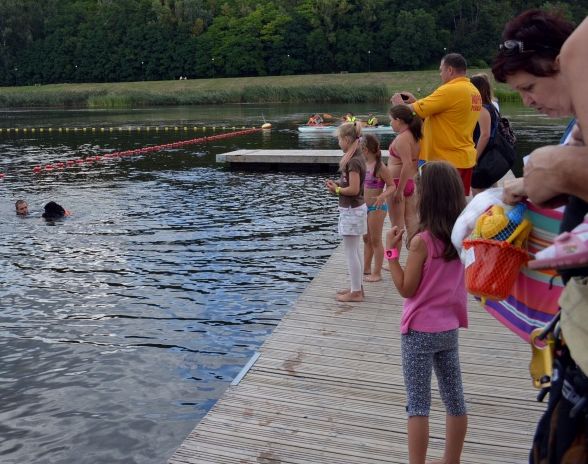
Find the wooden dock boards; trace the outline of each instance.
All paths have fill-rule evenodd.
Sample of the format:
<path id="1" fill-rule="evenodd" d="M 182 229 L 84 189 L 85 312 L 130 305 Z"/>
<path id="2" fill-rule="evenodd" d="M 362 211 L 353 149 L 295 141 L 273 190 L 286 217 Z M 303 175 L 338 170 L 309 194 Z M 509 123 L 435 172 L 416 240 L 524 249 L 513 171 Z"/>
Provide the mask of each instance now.
<path id="1" fill-rule="evenodd" d="M 169 463 L 260 464 L 366 464 L 407 462 L 405 399 L 399 343 L 399 321 L 403 302 L 385 272 L 383 282 L 366 283 L 366 302 L 345 304 L 333 301 L 334 290 L 346 286 L 346 265 L 341 247 L 335 252 L 261 348 L 261 355 L 241 383 L 230 388 L 171 457 Z M 466 398 L 469 410 L 469 426 L 462 462 L 475 464 L 528 462 L 528 453 L 536 423 L 545 406 L 535 401 L 536 394 L 528 374 L 530 351 L 526 344 L 499 324 L 472 299 L 469 303 L 470 329 L 460 331 L 460 351 Z M 445 413 L 434 383 L 429 459 L 442 456 Z"/>

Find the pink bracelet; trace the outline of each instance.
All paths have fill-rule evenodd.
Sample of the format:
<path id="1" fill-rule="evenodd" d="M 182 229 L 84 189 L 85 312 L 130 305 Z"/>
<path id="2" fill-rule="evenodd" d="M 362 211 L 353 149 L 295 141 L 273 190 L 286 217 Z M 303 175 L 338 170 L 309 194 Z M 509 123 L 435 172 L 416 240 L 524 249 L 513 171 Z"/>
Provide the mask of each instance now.
<path id="1" fill-rule="evenodd" d="M 399 258 L 399 254 L 398 249 L 394 248 L 392 249 L 386 249 L 385 252 L 385 258 L 389 261 L 395 260 Z"/>

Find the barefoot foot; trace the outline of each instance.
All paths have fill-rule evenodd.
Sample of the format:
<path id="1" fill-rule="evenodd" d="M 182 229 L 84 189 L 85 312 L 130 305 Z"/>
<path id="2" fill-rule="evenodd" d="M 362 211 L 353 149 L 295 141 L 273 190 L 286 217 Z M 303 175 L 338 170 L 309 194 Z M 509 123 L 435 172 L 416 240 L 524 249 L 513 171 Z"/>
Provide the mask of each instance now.
<path id="1" fill-rule="evenodd" d="M 371 274 L 368 276 L 363 279 L 367 282 L 377 282 L 382 280 L 382 279 L 381 275 L 374 275 Z"/>
<path id="2" fill-rule="evenodd" d="M 343 294 L 338 294 L 336 297 L 337 301 L 342 302 L 362 302 L 364 299 L 363 291 L 358 291 L 354 292 L 351 292 Z"/>

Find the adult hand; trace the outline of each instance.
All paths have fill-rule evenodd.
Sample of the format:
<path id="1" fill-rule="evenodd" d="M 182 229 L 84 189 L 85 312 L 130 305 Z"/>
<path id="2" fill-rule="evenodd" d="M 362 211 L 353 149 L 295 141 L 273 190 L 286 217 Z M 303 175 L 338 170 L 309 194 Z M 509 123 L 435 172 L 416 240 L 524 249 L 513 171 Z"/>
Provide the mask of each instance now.
<path id="1" fill-rule="evenodd" d="M 379 207 L 383 205 L 385 201 L 385 194 L 383 193 L 376 197 L 376 199 L 374 203 L 375 206 Z"/>
<path id="2" fill-rule="evenodd" d="M 505 204 L 514 205 L 519 202 L 525 199 L 527 195 L 526 194 L 524 188 L 524 178 L 516 178 L 516 179 L 505 181 L 504 186 L 502 199 Z"/>
<path id="3" fill-rule="evenodd" d="M 523 187 L 526 194 L 531 201 L 541 207 L 550 207 L 549 201 L 562 194 L 563 192 L 557 188 L 557 177 L 559 173 L 556 167 L 557 155 L 554 151 L 552 146 L 544 146 L 533 151 L 524 167 L 524 182 Z"/>
<path id="4" fill-rule="evenodd" d="M 398 226 L 394 226 L 391 230 L 387 232 L 386 237 L 386 249 L 396 248 L 397 244 L 402 240 L 403 232 L 404 234 L 404 229 L 399 229 Z"/>

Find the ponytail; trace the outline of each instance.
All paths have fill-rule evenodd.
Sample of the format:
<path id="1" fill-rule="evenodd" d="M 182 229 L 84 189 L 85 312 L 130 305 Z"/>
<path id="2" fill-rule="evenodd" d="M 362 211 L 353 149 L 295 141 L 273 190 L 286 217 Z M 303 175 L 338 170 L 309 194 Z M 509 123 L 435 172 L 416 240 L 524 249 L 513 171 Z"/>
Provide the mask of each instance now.
<path id="1" fill-rule="evenodd" d="M 339 165 L 341 173 L 345 171 L 348 163 L 352 157 L 357 155 L 361 156 L 361 148 L 360 144 L 361 130 L 361 125 L 356 122 L 351 123 L 345 123 L 338 127 L 337 134 L 339 137 L 354 140 L 341 159 Z"/>
<path id="2" fill-rule="evenodd" d="M 419 141 L 422 137 L 422 121 L 420 117 L 407 105 L 402 104 L 400 105 L 396 105 L 390 109 L 389 114 L 391 118 L 395 119 L 399 119 L 406 123 L 415 140 Z"/>

